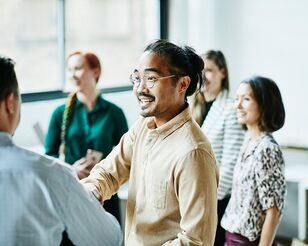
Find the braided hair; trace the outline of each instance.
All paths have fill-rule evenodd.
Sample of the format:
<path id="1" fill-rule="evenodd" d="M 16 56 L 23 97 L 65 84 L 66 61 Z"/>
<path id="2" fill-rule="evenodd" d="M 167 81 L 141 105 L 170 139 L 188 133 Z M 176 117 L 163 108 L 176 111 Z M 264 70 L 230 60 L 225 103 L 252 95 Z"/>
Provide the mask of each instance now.
<path id="1" fill-rule="evenodd" d="M 73 109 L 76 103 L 77 97 L 77 92 L 73 92 L 69 94 L 69 95 L 66 102 L 65 109 L 63 113 L 61 129 L 60 138 L 61 142 L 59 152 L 60 156 L 64 157 L 65 155 L 65 144 L 67 131 L 71 121 L 73 113 Z M 96 82 L 98 82 L 101 72 L 101 64 L 98 57 L 93 53 L 89 52 L 75 51 L 68 56 L 67 61 L 73 56 L 78 55 L 84 57 L 90 68 L 93 69 L 98 68 L 99 72 L 96 79 Z"/>
<path id="2" fill-rule="evenodd" d="M 65 146 L 66 136 L 67 130 L 72 118 L 73 113 L 73 109 L 76 103 L 77 96 L 77 92 L 72 92 L 68 97 L 65 105 L 65 109 L 63 113 L 60 138 L 61 140 L 60 151 L 60 155 L 66 156 L 65 155 Z"/>

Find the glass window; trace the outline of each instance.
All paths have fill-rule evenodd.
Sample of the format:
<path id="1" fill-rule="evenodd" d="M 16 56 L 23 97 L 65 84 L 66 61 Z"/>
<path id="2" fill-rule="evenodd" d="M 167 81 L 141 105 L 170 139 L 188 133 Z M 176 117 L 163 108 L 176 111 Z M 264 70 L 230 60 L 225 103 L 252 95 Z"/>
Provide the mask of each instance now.
<path id="1" fill-rule="evenodd" d="M 101 87 L 111 87 L 125 85 L 129 82 L 128 77 L 142 49 L 148 41 L 158 37 L 158 33 L 159 18 L 157 18 L 158 7 L 150 4 L 156 1 L 132 0 L 66 0 L 66 50 L 68 54 L 76 50 L 88 50 L 93 52 L 98 55 L 102 64 L 102 75 L 100 81 Z M 154 29 L 150 23 L 157 23 Z"/>
<path id="2" fill-rule="evenodd" d="M 0 53 L 12 57 L 16 62 L 16 70 L 22 93 L 56 90 L 62 90 L 65 86 L 62 80 L 65 69 L 65 59 L 69 53 L 78 50 L 91 51 L 98 55 L 102 63 L 102 75 L 100 81 L 100 87 L 115 87 L 129 84 L 128 77 L 145 45 L 151 40 L 159 37 L 159 0 L 9 0 L 0 0 Z M 61 28 L 62 24 L 66 28 Z"/>
<path id="3" fill-rule="evenodd" d="M 52 90 L 59 89 L 60 85 L 58 78 L 57 53 L 57 8 L 56 1 L 46 0 L 0 0 L 0 54 L 11 57 L 16 63 L 16 71 L 22 93 Z"/>

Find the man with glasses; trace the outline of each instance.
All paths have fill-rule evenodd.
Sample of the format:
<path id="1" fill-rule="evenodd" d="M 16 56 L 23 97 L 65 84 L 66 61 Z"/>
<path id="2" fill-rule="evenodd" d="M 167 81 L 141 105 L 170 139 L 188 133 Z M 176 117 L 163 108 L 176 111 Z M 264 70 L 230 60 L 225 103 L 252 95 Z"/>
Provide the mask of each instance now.
<path id="1" fill-rule="evenodd" d="M 96 165 L 88 178 L 82 180 L 85 186 L 95 194 L 100 201 L 108 199 L 118 190 L 119 186 L 129 181 L 129 185 L 126 215 L 125 244 L 129 246 L 148 245 L 213 245 L 217 221 L 217 195 L 218 175 L 215 158 L 210 145 L 195 121 L 191 117 L 186 98 L 193 93 L 202 81 L 203 60 L 189 47 L 182 48 L 164 40 L 157 40 L 147 46 L 130 78 L 134 87 L 134 91 L 140 106 L 140 113 L 143 117 L 123 136 L 120 142 L 106 159 Z"/>
<path id="2" fill-rule="evenodd" d="M 69 166 L 58 163 L 56 159 L 39 155 L 16 146 L 13 142 L 12 137 L 20 121 L 21 100 L 14 68 L 14 62 L 9 58 L 0 56 L 0 192 L 1 196 L 0 209 L 0 245 L 29 245 L 33 246 L 52 245 L 60 245 L 63 230 L 66 230 L 73 243 L 77 245 L 91 245 L 120 246 L 122 241 L 122 233 L 119 225 L 115 218 L 106 212 L 101 205 L 91 193 L 87 192 L 77 180 Z"/>

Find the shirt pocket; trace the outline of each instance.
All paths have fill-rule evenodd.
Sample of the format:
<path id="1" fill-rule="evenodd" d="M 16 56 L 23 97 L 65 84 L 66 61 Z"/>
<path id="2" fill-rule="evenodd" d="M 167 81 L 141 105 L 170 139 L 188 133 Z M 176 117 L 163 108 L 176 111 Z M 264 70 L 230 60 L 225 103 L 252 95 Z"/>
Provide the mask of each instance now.
<path id="1" fill-rule="evenodd" d="M 153 194 L 151 195 L 152 197 L 152 203 L 155 209 L 161 210 L 166 208 L 166 202 L 167 188 L 168 182 L 166 181 L 159 181 L 153 188 Z"/>

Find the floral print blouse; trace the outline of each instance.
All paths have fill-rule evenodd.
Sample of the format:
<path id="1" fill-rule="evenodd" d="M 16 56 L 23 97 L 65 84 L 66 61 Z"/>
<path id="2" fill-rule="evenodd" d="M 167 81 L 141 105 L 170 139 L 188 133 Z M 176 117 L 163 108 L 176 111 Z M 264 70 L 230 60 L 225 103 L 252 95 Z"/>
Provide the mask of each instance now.
<path id="1" fill-rule="evenodd" d="M 239 159 L 235 167 L 231 197 L 221 222 L 222 227 L 232 233 L 238 233 L 252 241 L 256 240 L 260 237 L 266 213 L 266 210 L 276 205 L 280 212 L 281 217 L 286 190 L 286 184 L 284 171 L 285 163 L 279 146 L 274 139 L 272 134 L 263 132 L 257 138 L 248 150 L 245 149 L 249 141 L 247 137 L 240 153 Z"/>

